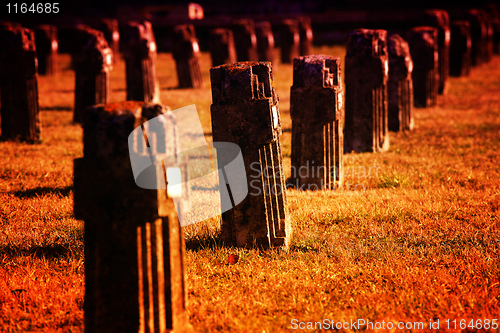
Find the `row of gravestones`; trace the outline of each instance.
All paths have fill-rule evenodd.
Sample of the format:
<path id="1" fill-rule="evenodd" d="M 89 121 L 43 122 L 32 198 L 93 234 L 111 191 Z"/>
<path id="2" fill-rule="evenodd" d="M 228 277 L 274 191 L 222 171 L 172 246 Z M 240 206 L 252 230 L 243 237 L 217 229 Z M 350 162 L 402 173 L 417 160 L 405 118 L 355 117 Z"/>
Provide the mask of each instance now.
<path id="1" fill-rule="evenodd" d="M 117 20 L 107 19 L 101 21 L 99 27 L 103 32 L 82 24 L 71 27 L 69 35 L 73 45 L 70 49 L 72 56 L 72 66 L 75 71 L 75 90 L 74 121 L 79 123 L 83 121 L 83 113 L 88 106 L 107 102 L 109 93 L 109 75 L 121 44 L 126 65 L 127 100 L 134 100 L 150 102 L 159 102 L 159 87 L 156 72 L 156 43 L 151 25 L 148 21 L 138 22 L 128 22 L 121 27 L 122 37 L 120 37 Z M 40 129 L 37 83 L 37 74 L 52 75 L 56 72 L 58 45 L 56 26 L 44 25 L 36 27 L 33 31 L 19 25 L 3 22 L 1 28 L 1 43 L 4 47 L 1 56 L 4 64 L 10 64 L 0 73 L 4 83 L 0 88 L 4 93 L 5 99 L 2 110 L 2 137 L 36 142 L 40 137 Z M 274 61 L 274 39 L 269 22 L 260 22 L 256 26 L 252 20 L 237 20 L 228 28 L 212 29 L 210 37 L 211 54 L 213 66 L 244 60 L 254 61 L 263 60 Z M 203 84 L 199 61 L 199 48 L 193 25 L 180 25 L 174 27 L 171 38 L 173 55 L 175 60 L 180 88 L 200 88 Z M 289 62 L 301 54 L 308 54 L 312 41 L 310 22 L 306 19 L 299 20 L 284 20 L 280 26 L 281 38 L 283 47 L 282 56 L 283 62 Z M 238 43 L 235 43 L 233 35 L 237 36 Z M 11 110 L 22 110 L 19 114 Z M 30 68 L 31 72 L 21 75 Z M 19 127 L 20 123 L 28 126 Z"/>
<path id="2" fill-rule="evenodd" d="M 75 160 L 74 181 L 75 217 L 85 220 L 85 321 L 86 331 L 163 331 L 173 328 L 180 331 L 190 331 L 186 314 L 184 272 L 184 238 L 176 216 L 173 200 L 168 196 L 168 189 L 145 190 L 137 186 L 132 175 L 128 146 L 129 134 L 142 124 L 166 112 L 163 105 L 130 101 L 91 106 L 81 116 L 84 127 L 84 157 Z M 425 100 L 434 100 L 439 89 L 437 28 L 419 27 L 408 31 L 408 44 L 399 36 L 387 36 L 384 30 L 357 30 L 350 36 L 345 61 L 346 97 L 344 101 L 339 58 L 318 55 L 295 58 L 291 99 L 292 137 L 292 168 L 299 171 L 288 181 L 300 188 L 313 184 L 318 189 L 326 187 L 335 188 L 342 185 L 342 150 L 377 151 L 388 149 L 388 109 L 391 99 L 389 91 L 397 91 L 399 129 L 411 129 L 413 100 L 412 85 L 424 84 Z M 291 238 L 291 228 L 287 208 L 280 139 L 281 127 L 278 99 L 274 89 L 270 62 L 241 62 L 214 67 L 210 70 L 213 102 L 211 107 L 213 140 L 239 144 L 246 167 L 247 178 L 261 190 L 258 195 L 250 195 L 232 209 L 222 215 L 223 244 L 241 247 L 289 246 Z M 112 62 L 107 46 L 92 33 L 88 45 L 95 45 L 75 58 L 75 69 L 102 73 Z M 11 36 L 11 43 L 22 43 L 25 56 L 33 61 L 32 33 L 23 28 L 12 28 L 7 36 Z M 169 114 L 156 136 L 165 139 L 154 150 L 160 152 L 172 146 L 176 139 L 164 133 L 175 133 L 173 115 Z M 36 64 L 15 73 L 22 78 L 27 91 L 36 84 Z M 148 37 L 136 48 L 148 56 L 154 50 Z M 158 181 L 167 181 L 161 163 L 155 163 L 154 175 Z M 149 77 L 155 66 L 141 61 L 141 68 L 148 67 L 140 76 Z M 105 76 L 91 80 L 98 86 L 107 85 Z M 342 137 L 342 123 L 345 103 L 345 143 Z M 391 74 L 397 74 L 393 88 L 388 90 Z M 412 63 L 424 80 L 412 76 Z M 87 61 L 96 51 L 98 62 Z M 143 37 L 148 28 L 135 30 Z M 34 103 L 34 96 L 29 97 L 25 103 Z M 4 58 L 14 63 L 20 59 Z M 259 168 L 248 167 L 256 162 Z M 309 167 L 315 162 L 316 170 Z"/>
<path id="3" fill-rule="evenodd" d="M 136 127 L 165 112 L 160 104 L 126 102 L 91 107 L 87 113 L 84 127 L 85 157 L 75 160 L 75 216 L 85 221 L 86 244 L 86 327 L 90 331 L 122 330 L 126 327 L 141 331 L 161 330 L 165 327 L 183 331 L 191 330 L 186 318 L 183 255 L 184 239 L 175 214 L 173 201 L 168 195 L 168 189 L 146 190 L 136 187 L 128 160 L 127 137 Z M 255 247 L 289 246 L 292 232 L 287 209 L 280 140 L 281 128 L 278 100 L 274 87 L 270 62 L 240 62 L 211 68 L 212 102 L 211 108 L 213 140 L 239 144 L 247 172 L 247 179 L 260 188 L 259 195 L 250 195 L 232 209 L 222 214 L 222 235 L 225 246 Z M 299 169 L 306 163 L 316 161 L 323 171 L 321 175 L 305 168 L 307 175 L 298 174 L 298 181 L 335 187 L 341 185 L 342 131 L 343 96 L 340 72 L 340 59 L 322 55 L 313 55 L 294 59 L 293 85 L 291 89 L 292 143 L 292 166 Z M 384 30 L 357 30 L 350 36 L 346 58 L 346 77 L 351 74 L 353 82 L 346 80 L 346 93 L 355 96 L 346 100 L 346 105 L 360 99 L 353 117 L 368 127 L 370 123 L 387 122 L 387 82 L 391 72 L 388 63 L 393 52 L 400 58 L 399 81 L 409 95 L 401 99 L 411 106 L 411 60 L 408 46 L 401 37 L 392 36 L 393 41 L 388 44 Z M 433 87 L 438 87 L 436 45 L 431 38 L 433 81 Z M 411 33 L 426 41 L 438 32 L 429 28 L 416 28 Z M 174 126 L 174 121 L 166 121 L 156 136 Z M 155 172 L 157 179 L 163 179 L 163 170 L 159 164 Z M 379 133 L 370 131 L 370 142 L 377 142 Z M 259 168 L 249 167 L 256 162 Z M 116 237 L 116 230 L 120 230 L 120 237 Z M 167 142 L 176 139 L 164 137 Z"/>
<path id="4" fill-rule="evenodd" d="M 444 93 L 448 73 L 457 76 L 468 74 L 471 65 L 477 65 L 489 60 L 494 52 L 499 52 L 499 42 L 494 42 L 493 25 L 487 23 L 482 11 L 476 10 L 468 11 L 467 21 L 453 21 L 450 26 L 448 14 L 441 10 L 426 11 L 426 22 L 437 28 L 437 34 L 427 27 L 409 32 L 407 37 L 410 43 L 421 43 L 420 47 L 411 47 L 415 59 L 429 59 L 425 65 L 423 60 L 416 62 L 417 70 L 413 71 L 414 102 L 416 106 L 430 106 L 435 104 L 437 93 Z M 10 139 L 37 140 L 40 134 L 36 85 L 36 70 L 29 76 L 32 84 L 25 84 L 16 73 L 26 72 L 38 52 L 38 73 L 53 74 L 55 70 L 58 45 L 56 27 L 47 25 L 40 26 L 34 29 L 36 39 L 28 30 L 16 25 L 2 24 L 6 47 L 2 55 L 8 65 L 3 72 L 5 95 L 2 136 Z M 120 35 L 117 20 L 103 19 L 97 26 L 103 33 L 82 24 L 72 29 L 73 65 L 76 72 L 74 122 L 82 122 L 82 114 L 88 106 L 108 102 L 108 76 L 119 48 Z M 122 26 L 121 48 L 126 62 L 127 100 L 159 102 L 159 91 L 156 73 L 156 46 L 151 24 L 145 21 L 141 23 L 131 21 Z M 211 29 L 210 44 L 213 66 L 240 61 L 271 61 L 275 71 L 274 39 L 270 23 L 246 19 L 234 21 L 228 28 Z M 173 53 L 176 64 L 180 87 L 202 87 L 202 77 L 199 64 L 199 45 L 192 25 L 175 26 L 172 36 Z M 305 17 L 298 20 L 281 20 L 273 25 L 279 31 L 282 49 L 282 62 L 289 62 L 300 54 L 309 55 L 312 36 L 310 21 Z M 411 116 L 404 112 L 401 119 L 397 112 L 390 112 L 397 109 L 397 100 L 389 96 L 389 130 L 403 130 L 411 128 Z M 439 77 L 437 90 L 426 85 L 433 82 L 422 68 L 433 64 L 431 38 L 437 46 L 438 58 L 436 73 Z M 19 106 L 8 104 L 14 102 L 31 108 L 13 116 L 9 109 L 24 109 Z M 32 102 L 26 103 L 23 95 L 32 98 Z M 388 40 L 390 51 L 392 42 L 391 36 Z M 32 127 L 19 127 L 24 123 Z M 449 51 L 454 55 L 449 61 Z M 396 87 L 390 87 L 389 91 L 395 91 Z M 18 86 L 13 85 L 15 81 L 20 82 Z M 348 146 L 356 151 L 360 148 Z M 27 61 L 25 66 L 20 59 Z M 19 44 L 12 43 L 15 38 Z M 16 118 L 28 120 L 24 122 Z M 382 143 L 379 149 L 384 149 Z"/>

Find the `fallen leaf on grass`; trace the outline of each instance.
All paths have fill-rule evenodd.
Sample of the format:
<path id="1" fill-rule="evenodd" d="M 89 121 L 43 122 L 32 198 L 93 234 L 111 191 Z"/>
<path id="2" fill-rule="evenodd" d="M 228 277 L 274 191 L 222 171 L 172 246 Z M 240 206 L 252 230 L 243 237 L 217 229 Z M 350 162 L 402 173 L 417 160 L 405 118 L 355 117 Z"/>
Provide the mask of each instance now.
<path id="1" fill-rule="evenodd" d="M 230 254 L 228 258 L 228 264 L 233 265 L 231 264 L 236 264 L 238 262 L 239 258 L 239 256 L 234 254 Z"/>

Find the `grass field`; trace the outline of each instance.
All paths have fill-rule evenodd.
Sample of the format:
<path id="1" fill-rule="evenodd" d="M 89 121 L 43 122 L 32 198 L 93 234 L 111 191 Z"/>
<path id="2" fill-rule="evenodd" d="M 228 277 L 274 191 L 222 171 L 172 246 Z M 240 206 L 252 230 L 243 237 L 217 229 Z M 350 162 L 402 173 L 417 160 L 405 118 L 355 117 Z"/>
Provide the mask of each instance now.
<path id="1" fill-rule="evenodd" d="M 326 319 L 336 322 L 371 321 L 372 325 L 343 326 L 345 331 L 398 326 L 399 322 L 417 332 L 421 322 L 428 331 L 430 321 L 439 320 L 439 329 L 467 327 L 472 330 L 485 320 L 500 319 L 500 59 L 498 55 L 489 63 L 473 69 L 469 78 L 450 78 L 447 94 L 439 97 L 438 107 L 415 109 L 415 130 L 408 133 L 390 133 L 391 148 L 387 153 L 346 154 L 345 159 L 346 187 L 338 192 L 309 192 L 287 191 L 290 214 L 294 230 L 292 246 L 288 252 L 228 249 L 219 247 L 219 221 L 214 219 L 186 227 L 188 313 L 196 332 L 280 332 Z M 83 222 L 73 219 L 72 159 L 82 156 L 82 128 L 72 123 L 74 75 L 69 68 L 69 57 L 63 54 L 59 61 L 59 73 L 54 77 L 39 77 L 39 85 L 43 140 L 38 144 L 0 142 L 0 332 L 83 332 L 83 300 L 84 292 Z M 159 54 L 158 63 L 162 101 L 173 109 L 195 103 L 204 129 L 210 133 L 210 55 L 202 53 L 204 88 L 193 90 L 178 89 L 173 60 L 170 54 Z M 282 136 L 285 170 L 290 173 L 290 141 L 289 90 L 292 83 L 292 65 L 279 64 L 275 79 L 284 131 Z M 123 100 L 125 96 L 124 62 L 120 60 L 111 74 L 111 102 Z M 315 53 L 344 56 L 344 47 L 315 47 Z M 239 255 L 238 264 L 227 264 L 230 253 Z"/>

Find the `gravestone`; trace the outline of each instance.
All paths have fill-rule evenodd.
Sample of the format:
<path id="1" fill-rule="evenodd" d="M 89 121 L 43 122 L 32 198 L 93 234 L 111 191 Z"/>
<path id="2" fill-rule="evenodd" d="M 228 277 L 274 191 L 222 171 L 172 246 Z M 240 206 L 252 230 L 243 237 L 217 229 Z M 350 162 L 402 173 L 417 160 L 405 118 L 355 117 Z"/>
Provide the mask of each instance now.
<path id="1" fill-rule="evenodd" d="M 36 51 L 34 33 L 33 31 L 14 24 L 4 23 L 0 29 L 0 75 L 1 107 L 1 134 L 3 138 L 10 140 L 16 140 L 34 142 L 40 140 L 41 128 L 38 95 L 38 80 Z"/>
<path id="2" fill-rule="evenodd" d="M 159 85 L 156 70 L 156 43 L 150 22 L 146 21 L 142 22 L 143 23 L 130 21 L 123 26 L 123 30 L 122 42 L 124 46 L 123 52 L 123 56 L 125 60 L 126 73 L 127 95 L 126 99 L 131 100 L 149 102 L 159 102 Z"/>
<path id="3" fill-rule="evenodd" d="M 485 14 L 485 19 L 487 32 L 486 33 L 485 49 L 484 54 L 484 61 L 485 63 L 490 62 L 492 58 L 494 53 L 494 22 L 490 19 L 486 13 Z"/>
<path id="4" fill-rule="evenodd" d="M 85 332 L 191 332 L 186 309 L 186 297 L 184 255 L 184 238 L 169 189 L 165 162 L 155 157 L 165 155 L 171 156 L 176 149 L 175 126 L 175 117 L 161 105 L 130 101 L 90 107 L 85 114 L 83 139 L 84 143 L 83 158 L 74 159 L 74 217 L 85 221 Z M 136 178 L 131 161 L 131 154 L 135 154 L 150 166 Z M 158 185 L 155 189 L 145 189 L 135 184 L 143 176 Z M 163 119 L 154 126 L 145 122 L 162 115 Z M 141 125 L 143 131 L 133 131 Z"/>
<path id="5" fill-rule="evenodd" d="M 239 204 L 222 214 L 222 237 L 226 246 L 267 248 L 278 246 L 289 247 L 291 237 L 291 224 L 288 216 L 280 139 L 281 127 L 278 105 L 278 97 L 274 90 L 271 66 L 270 62 L 241 62 L 233 64 L 218 66 L 210 70 L 213 102 L 211 106 L 213 142 L 228 142 L 236 144 L 240 147 L 246 170 L 247 183 L 249 187 L 248 194 Z M 227 165 L 225 157 L 217 152 L 218 165 Z M 224 180 L 220 179 L 221 186 L 225 186 Z"/>
<path id="6" fill-rule="evenodd" d="M 412 130 L 414 126 L 413 115 L 413 83 L 412 79 L 413 63 L 408 44 L 400 35 L 393 34 L 388 37 L 387 44 L 389 59 L 388 99 L 389 100 L 388 111 L 388 125 L 390 131 L 403 131 Z"/>
<path id="7" fill-rule="evenodd" d="M 255 24 L 253 20 L 249 19 L 237 19 L 239 20 L 234 20 L 231 26 L 234 36 L 237 57 L 237 61 L 241 62 L 244 61 L 259 61 L 257 46 L 257 38 L 255 32 Z"/>
<path id="8" fill-rule="evenodd" d="M 427 25 L 437 28 L 438 33 L 437 38 L 438 62 L 438 70 L 439 80 L 438 93 L 443 94 L 446 87 L 446 82 L 449 74 L 450 42 L 450 25 L 449 16 L 446 11 L 434 9 L 426 11 L 424 26 Z"/>
<path id="9" fill-rule="evenodd" d="M 232 30 L 224 28 L 218 28 L 210 31 L 210 51 L 212 62 L 213 67 L 224 64 L 233 63 L 237 61 L 233 34 Z"/>
<path id="10" fill-rule="evenodd" d="M 487 27 L 484 16 L 482 11 L 477 9 L 472 9 L 467 11 L 465 18 L 470 24 L 471 38 L 471 66 L 477 66 L 483 63 L 485 59 L 485 52 L 487 45 Z"/>
<path id="11" fill-rule="evenodd" d="M 438 62 L 437 39 L 437 29 L 433 27 L 422 26 L 410 29 L 407 34 L 407 40 L 410 47 L 410 51 L 414 66 L 412 75 L 414 94 L 414 106 L 419 107 L 426 107 L 435 106 L 437 102 L 437 97 L 439 85 Z"/>
<path id="12" fill-rule="evenodd" d="M 273 71 L 277 71 L 277 63 L 275 53 L 275 40 L 274 38 L 271 24 L 267 21 L 260 21 L 255 23 L 255 32 L 257 40 L 258 56 L 259 61 L 268 61 L 272 63 L 272 67 Z"/>
<path id="13" fill-rule="evenodd" d="M 280 35 L 279 39 L 281 50 L 281 63 L 292 63 L 294 58 L 299 57 L 300 53 L 300 42 L 299 25 L 297 20 L 287 19 L 282 21 L 277 25 Z"/>
<path id="14" fill-rule="evenodd" d="M 119 54 L 120 50 L 120 37 L 118 20 L 111 18 L 104 18 L 100 19 L 96 25 L 96 29 L 103 32 L 105 38 L 107 42 L 113 53 L 113 64 L 115 64 Z"/>
<path id="15" fill-rule="evenodd" d="M 75 69 L 75 100 L 73 121 L 77 123 L 83 123 L 84 113 L 89 106 L 106 103 L 109 93 L 109 73 L 112 68 L 113 56 L 112 52 L 103 36 L 102 32 L 83 26 L 78 31 L 77 35 L 79 44 L 79 51 L 75 53 L 73 60 Z"/>
<path id="16" fill-rule="evenodd" d="M 38 73 L 41 75 L 55 75 L 57 66 L 58 43 L 57 34 L 57 28 L 52 25 L 41 25 L 34 28 L 36 48 L 38 63 Z"/>
<path id="17" fill-rule="evenodd" d="M 500 17 L 499 19 L 495 19 L 492 21 L 493 33 L 493 54 L 497 55 L 500 54 Z"/>
<path id="18" fill-rule="evenodd" d="M 471 46 L 470 25 L 468 21 L 462 20 L 455 21 L 452 21 L 451 26 L 450 55 L 451 53 L 450 62 L 450 75 L 457 77 L 469 75 L 471 66 Z"/>
<path id="19" fill-rule="evenodd" d="M 298 189 L 307 190 L 335 189 L 341 187 L 343 182 L 343 162 L 343 92 L 341 74 L 341 62 L 339 58 L 323 55 L 311 55 L 294 59 L 293 68 L 293 84 L 291 88 L 290 105 L 290 114 L 292 121 L 292 136 L 291 177 L 287 182 Z"/>
<path id="20" fill-rule="evenodd" d="M 196 38 L 195 31 L 193 25 L 188 24 L 186 25 L 180 25 L 175 27 L 172 37 L 172 53 L 175 60 L 179 85 L 180 88 L 200 88 L 204 85 L 199 62 L 199 55 L 200 51 L 198 41 Z"/>
<path id="21" fill-rule="evenodd" d="M 312 51 L 313 35 L 311 24 L 311 19 L 308 17 L 299 17 L 298 20 L 299 27 L 300 43 L 300 55 L 303 56 L 310 55 Z"/>
<path id="22" fill-rule="evenodd" d="M 387 32 L 383 30 L 357 29 L 349 35 L 345 60 L 345 94 L 346 98 L 345 109 L 344 152 L 378 152 L 386 151 L 389 147 L 388 120 L 388 100 L 387 91 L 388 71 Z"/>

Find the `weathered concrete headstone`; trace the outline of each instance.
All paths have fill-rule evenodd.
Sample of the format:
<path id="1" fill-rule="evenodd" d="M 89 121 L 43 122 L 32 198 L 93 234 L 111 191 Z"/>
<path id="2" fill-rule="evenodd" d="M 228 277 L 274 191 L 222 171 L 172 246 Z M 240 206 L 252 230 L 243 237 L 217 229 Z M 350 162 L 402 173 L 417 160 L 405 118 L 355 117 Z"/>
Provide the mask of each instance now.
<path id="1" fill-rule="evenodd" d="M 278 25 L 279 35 L 280 35 L 279 39 L 281 50 L 281 63 L 292 63 L 294 58 L 299 57 L 300 53 L 300 42 L 299 25 L 297 20 L 288 19 L 281 21 Z"/>
<path id="2" fill-rule="evenodd" d="M 165 177 L 165 171 L 161 161 L 148 154 L 148 148 L 156 154 L 172 155 L 176 148 L 175 119 L 171 113 L 166 113 L 163 105 L 138 102 L 122 102 L 90 107 L 85 114 L 84 127 L 84 156 L 74 160 L 74 217 L 85 221 L 85 332 L 191 332 L 186 309 L 184 250 L 184 239 Z M 147 177 L 159 186 L 155 189 L 147 189 L 137 186 L 129 153 L 141 156 L 149 167 L 136 178 Z M 153 126 L 145 122 L 163 114 L 165 119 Z M 139 126 L 145 131 L 133 132 Z M 130 141 L 134 149 L 133 153 L 129 151 Z"/>
<path id="3" fill-rule="evenodd" d="M 339 58 L 323 55 L 311 55 L 294 59 L 293 68 L 293 84 L 291 88 L 290 105 L 290 114 L 292 121 L 292 136 L 291 177 L 287 182 L 298 189 L 307 190 L 320 190 L 324 188 L 335 189 L 341 187 L 343 182 L 343 105 L 343 92 L 341 74 L 341 62 Z"/>
<path id="4" fill-rule="evenodd" d="M 500 54 L 500 19 L 495 19 L 492 21 L 493 33 L 493 54 L 497 55 Z"/>
<path id="5" fill-rule="evenodd" d="M 57 32 L 57 28 L 52 25 L 41 25 L 34 28 L 36 48 L 38 63 L 38 73 L 41 75 L 55 75 L 56 71 L 57 63 L 58 45 Z"/>
<path id="6" fill-rule="evenodd" d="M 481 10 L 473 9 L 467 11 L 465 18 L 470 24 L 471 36 L 471 62 L 472 66 L 477 66 L 483 63 L 485 58 L 485 53 L 487 41 L 487 27 L 484 16 Z"/>
<path id="7" fill-rule="evenodd" d="M 412 130 L 414 126 L 413 115 L 413 83 L 412 79 L 413 63 L 408 44 L 400 35 L 393 34 L 388 37 L 387 44 L 389 59 L 388 99 L 389 100 L 388 111 L 388 125 L 390 131 L 403 131 Z"/>
<path id="8" fill-rule="evenodd" d="M 224 28 L 218 28 L 210 31 L 210 50 L 212 62 L 212 67 L 218 66 L 224 64 L 233 63 L 237 61 L 233 34 L 232 30 Z"/>
<path id="9" fill-rule="evenodd" d="M 270 62 L 241 62 L 233 64 L 219 66 L 211 69 L 212 103 L 211 107 L 213 142 L 229 142 L 239 145 L 245 165 L 249 188 L 247 197 L 231 209 L 222 214 L 222 234 L 225 246 L 250 247 L 255 246 L 265 248 L 276 246 L 289 246 L 291 237 L 291 224 L 288 216 L 280 139 L 281 127 L 278 105 L 278 98 L 274 89 Z M 218 165 L 225 165 L 224 157 L 217 153 Z"/>
<path id="10" fill-rule="evenodd" d="M 41 130 L 38 96 L 38 83 L 37 64 L 35 40 L 33 31 L 16 25 L 5 24 L 0 27 L 0 75 L 1 107 L 1 134 L 3 138 L 11 140 L 32 141 L 36 141 L 40 138 Z"/>
<path id="11" fill-rule="evenodd" d="M 180 88 L 200 88 L 204 85 L 199 62 L 199 55 L 200 51 L 198 42 L 193 25 L 188 24 L 186 25 L 180 25 L 175 27 L 172 37 L 173 56 L 176 62 L 177 74 Z"/>
<path id="12" fill-rule="evenodd" d="M 240 19 L 234 21 L 231 26 L 234 36 L 237 57 L 237 61 L 259 61 L 257 43 L 257 38 L 255 32 L 255 25 L 253 20 L 249 19 Z"/>
<path id="13" fill-rule="evenodd" d="M 139 22 L 130 21 L 124 25 L 123 30 L 122 42 L 124 46 L 123 55 L 126 65 L 127 100 L 143 101 L 148 102 L 159 102 L 159 85 L 156 70 L 156 44 L 151 25 L 149 21 Z"/>
<path id="14" fill-rule="evenodd" d="M 312 51 L 313 35 L 311 24 L 311 19 L 308 17 L 299 17 L 298 20 L 299 25 L 300 45 L 300 55 L 303 56 L 310 55 Z"/>
<path id="15" fill-rule="evenodd" d="M 437 28 L 438 33 L 437 38 L 438 62 L 438 70 L 439 80 L 438 93 L 443 94 L 446 88 L 446 83 L 449 73 L 449 59 L 450 55 L 449 51 L 450 47 L 450 25 L 449 16 L 447 12 L 443 10 L 437 10 L 435 9 L 426 11 L 426 19 L 423 25 L 428 25 Z"/>
<path id="16" fill-rule="evenodd" d="M 414 94 L 414 105 L 417 107 L 424 107 L 435 106 L 437 102 L 437 97 L 439 85 L 438 64 L 437 37 L 437 29 L 433 27 L 422 26 L 410 29 L 407 34 L 407 40 L 410 47 L 410 51 L 414 66 L 412 75 Z"/>
<path id="17" fill-rule="evenodd" d="M 451 26 L 450 55 L 450 75 L 456 77 L 469 75 L 471 66 L 471 44 L 470 25 L 468 21 L 462 20 L 455 21 L 452 21 Z"/>
<path id="18" fill-rule="evenodd" d="M 74 55 L 75 79 L 75 100 L 73 121 L 79 123 L 83 123 L 84 115 L 85 110 L 90 106 L 98 104 L 106 104 L 109 93 L 109 73 L 112 67 L 113 56 L 112 51 L 108 46 L 102 32 L 86 27 L 82 27 L 78 33 L 78 38 L 80 45 L 80 50 Z"/>
<path id="19" fill-rule="evenodd" d="M 485 14 L 485 19 L 487 32 L 486 33 L 486 37 L 484 55 L 484 62 L 486 63 L 490 61 L 492 59 L 494 51 L 494 25 L 492 20 L 488 17 L 486 13 Z"/>
<path id="20" fill-rule="evenodd" d="M 105 19 L 100 19 L 95 28 L 103 33 L 105 38 L 107 42 L 113 53 L 113 64 L 115 64 L 119 54 L 120 49 L 119 44 L 120 46 L 120 37 L 118 20 L 110 18 L 103 18 Z"/>
<path id="21" fill-rule="evenodd" d="M 278 65 L 276 60 L 275 51 L 275 41 L 272 29 L 270 22 L 266 21 L 260 21 L 255 23 L 255 32 L 257 40 L 258 51 L 258 55 L 259 61 L 268 61 L 272 63 L 273 71 L 276 71 Z"/>
<path id="22" fill-rule="evenodd" d="M 387 46 L 387 32 L 383 30 L 358 29 L 351 33 L 348 40 L 345 61 L 345 81 L 346 85 L 345 92 L 346 99 L 345 108 L 344 152 L 368 152 L 385 151 L 389 148 L 387 86 L 389 68 Z"/>

